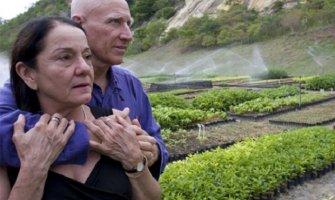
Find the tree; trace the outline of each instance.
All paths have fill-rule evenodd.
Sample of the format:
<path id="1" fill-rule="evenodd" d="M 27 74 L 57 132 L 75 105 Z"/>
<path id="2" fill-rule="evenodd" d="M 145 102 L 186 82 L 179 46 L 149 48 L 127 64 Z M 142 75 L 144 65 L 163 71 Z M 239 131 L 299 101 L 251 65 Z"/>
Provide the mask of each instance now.
<path id="1" fill-rule="evenodd" d="M 271 8 L 272 8 L 273 13 L 277 13 L 283 9 L 284 3 L 283 1 L 279 0 L 280 1 L 275 1 L 272 6 Z"/>
<path id="2" fill-rule="evenodd" d="M 324 0 L 307 0 L 307 4 L 308 8 L 313 9 L 318 9 L 316 10 L 321 9 L 323 8 L 325 3 Z"/>
<path id="3" fill-rule="evenodd" d="M 137 20 L 140 22 L 142 22 L 151 19 L 149 18 L 155 14 L 154 6 L 153 5 L 155 4 L 155 0 L 136 0 L 132 9 L 132 11 L 136 20 Z"/>
<path id="4" fill-rule="evenodd" d="M 156 0 L 156 1 L 153 6 L 153 9 L 156 11 L 166 7 L 169 7 L 170 5 L 169 0 Z"/>
<path id="5" fill-rule="evenodd" d="M 209 47 L 217 45 L 216 44 L 216 37 L 212 35 L 205 35 L 205 37 L 204 35 L 202 39 L 202 43 L 201 45 L 205 47 Z"/>

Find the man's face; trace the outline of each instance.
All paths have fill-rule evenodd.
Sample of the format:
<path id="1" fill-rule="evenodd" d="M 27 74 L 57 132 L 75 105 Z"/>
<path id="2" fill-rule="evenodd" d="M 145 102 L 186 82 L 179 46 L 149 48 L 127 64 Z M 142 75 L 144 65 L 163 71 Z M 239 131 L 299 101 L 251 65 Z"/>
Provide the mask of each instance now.
<path id="1" fill-rule="evenodd" d="M 130 29 L 131 17 L 128 5 L 125 0 L 103 0 L 101 4 L 97 7 L 92 10 L 86 17 L 85 15 L 86 20 L 82 24 L 83 28 L 86 30 L 88 41 L 94 57 L 93 61 L 110 65 L 113 64 L 113 65 L 122 63 L 124 55 L 132 38 L 132 33 Z"/>

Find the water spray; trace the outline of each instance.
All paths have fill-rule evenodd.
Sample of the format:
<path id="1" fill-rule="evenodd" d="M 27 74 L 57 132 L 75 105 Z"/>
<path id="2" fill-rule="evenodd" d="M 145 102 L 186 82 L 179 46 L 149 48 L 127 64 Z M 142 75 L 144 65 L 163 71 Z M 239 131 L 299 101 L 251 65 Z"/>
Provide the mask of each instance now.
<path id="1" fill-rule="evenodd" d="M 203 124 L 197 124 L 198 128 L 198 137 L 196 137 L 200 140 L 204 140 L 206 138 L 205 135 L 205 125 Z"/>

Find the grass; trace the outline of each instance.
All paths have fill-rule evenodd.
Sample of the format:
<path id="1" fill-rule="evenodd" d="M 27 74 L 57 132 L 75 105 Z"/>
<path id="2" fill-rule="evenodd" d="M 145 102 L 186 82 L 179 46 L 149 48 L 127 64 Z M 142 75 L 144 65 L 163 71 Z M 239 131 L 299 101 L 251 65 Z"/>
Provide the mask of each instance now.
<path id="1" fill-rule="evenodd" d="M 328 73 L 335 72 L 333 64 L 335 61 L 335 37 L 331 34 L 331 30 L 335 30 L 335 26 L 322 29 L 315 30 L 301 34 L 286 35 L 275 39 L 252 44 L 229 47 L 202 49 L 184 52 L 181 51 L 177 44 L 172 42 L 165 46 L 155 48 L 138 55 L 126 57 L 125 62 L 123 66 L 133 71 L 139 76 L 160 75 L 164 74 L 170 76 L 166 81 L 174 81 L 173 75 L 182 75 L 195 78 L 200 79 L 205 79 L 215 77 L 226 77 L 249 76 L 264 69 L 264 67 L 269 68 L 281 68 L 285 70 L 292 76 L 310 76 L 322 73 Z M 313 57 L 321 62 L 322 67 L 316 63 Z M 179 80 L 187 80 L 187 77 Z M 311 51 L 312 55 L 307 52 Z"/>

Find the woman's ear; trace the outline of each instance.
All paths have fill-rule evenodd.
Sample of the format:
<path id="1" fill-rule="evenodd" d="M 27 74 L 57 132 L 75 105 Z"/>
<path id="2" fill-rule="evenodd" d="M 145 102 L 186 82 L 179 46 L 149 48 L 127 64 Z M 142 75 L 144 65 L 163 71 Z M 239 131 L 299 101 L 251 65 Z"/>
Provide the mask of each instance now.
<path id="1" fill-rule="evenodd" d="M 27 65 L 22 62 L 18 62 L 15 66 L 16 72 L 21 78 L 25 83 L 27 86 L 33 90 L 37 90 L 38 89 L 36 81 L 36 70 L 27 66 Z"/>

